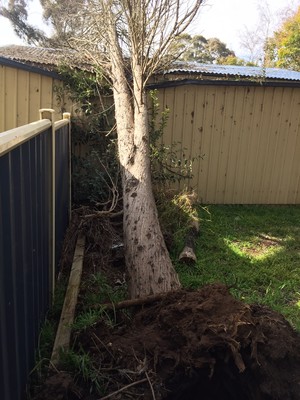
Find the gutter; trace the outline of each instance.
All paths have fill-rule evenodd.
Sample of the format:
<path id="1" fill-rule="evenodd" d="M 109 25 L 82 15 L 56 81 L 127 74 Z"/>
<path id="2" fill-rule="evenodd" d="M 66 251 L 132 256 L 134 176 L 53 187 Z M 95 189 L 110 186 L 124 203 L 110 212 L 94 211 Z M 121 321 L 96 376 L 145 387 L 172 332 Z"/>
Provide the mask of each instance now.
<path id="1" fill-rule="evenodd" d="M 300 81 L 267 81 L 261 80 L 260 82 L 258 77 L 256 81 L 255 78 L 252 80 L 231 80 L 205 79 L 201 80 L 197 79 L 190 79 L 172 80 L 155 83 L 149 84 L 146 87 L 147 90 L 159 89 L 176 87 L 188 85 L 205 86 L 205 85 L 218 86 L 243 86 L 266 87 L 285 87 L 300 88 Z"/>

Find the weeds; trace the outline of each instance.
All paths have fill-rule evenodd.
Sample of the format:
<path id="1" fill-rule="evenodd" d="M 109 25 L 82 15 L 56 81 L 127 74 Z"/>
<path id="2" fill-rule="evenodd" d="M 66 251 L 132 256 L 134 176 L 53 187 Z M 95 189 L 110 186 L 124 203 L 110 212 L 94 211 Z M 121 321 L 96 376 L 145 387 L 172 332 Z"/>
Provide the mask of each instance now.
<path id="1" fill-rule="evenodd" d="M 80 313 L 76 318 L 71 328 L 75 331 L 80 331 L 88 329 L 97 324 L 100 320 L 104 322 L 108 327 L 114 327 L 117 323 L 116 314 L 106 311 L 105 307 L 101 307 L 97 309 L 89 309 Z"/>
<path id="2" fill-rule="evenodd" d="M 84 294 L 83 296 L 82 303 L 86 309 L 97 304 L 106 303 L 104 302 L 116 303 L 125 299 L 127 294 L 127 289 L 126 285 L 121 282 L 112 286 L 108 283 L 107 279 L 103 274 L 99 273 L 95 273 L 88 277 L 86 281 L 82 283 L 82 290 Z"/>
<path id="3" fill-rule="evenodd" d="M 57 328 L 64 299 L 67 282 L 67 277 L 62 277 L 57 283 L 55 290 L 53 303 L 51 308 L 48 313 L 46 318 L 41 327 L 38 340 L 38 344 L 35 356 L 35 366 L 30 373 L 30 377 L 27 389 L 27 398 L 31 399 L 35 392 L 42 385 L 49 370 L 49 366 Z"/>
<path id="4" fill-rule="evenodd" d="M 103 376 L 99 372 L 99 368 L 95 367 L 89 354 L 81 350 L 77 352 L 70 350 L 60 354 L 61 368 L 68 371 L 72 374 L 74 381 L 80 380 L 84 382 L 90 389 L 90 393 L 96 393 L 100 395 L 103 394 L 103 384 L 104 386 Z"/>
<path id="5" fill-rule="evenodd" d="M 109 327 L 114 327 L 117 323 L 117 318 L 114 310 L 109 311 L 104 307 L 98 306 L 105 303 L 110 303 L 114 304 L 126 299 L 127 287 L 121 283 L 112 287 L 107 281 L 107 279 L 102 273 L 96 273 L 88 277 L 82 284 L 82 296 L 80 302 L 80 310 L 72 326 L 73 331 L 83 331 L 97 324 L 101 320 Z"/>
<path id="6" fill-rule="evenodd" d="M 97 323 L 101 317 L 101 311 L 103 310 L 95 310 L 89 309 L 79 314 L 72 325 L 72 329 L 76 331 L 86 330 L 86 329 L 91 327 Z"/>

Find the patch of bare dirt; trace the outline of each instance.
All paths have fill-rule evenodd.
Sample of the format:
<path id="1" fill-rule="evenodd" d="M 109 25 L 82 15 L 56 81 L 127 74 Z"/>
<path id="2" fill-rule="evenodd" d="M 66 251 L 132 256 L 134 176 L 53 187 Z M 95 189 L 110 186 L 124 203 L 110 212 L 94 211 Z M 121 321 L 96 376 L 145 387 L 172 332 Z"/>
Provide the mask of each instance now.
<path id="1" fill-rule="evenodd" d="M 251 245 L 243 246 L 242 243 L 237 240 L 233 242 L 236 245 L 240 248 L 241 248 L 243 252 L 250 256 L 255 257 L 260 257 L 266 255 L 271 250 L 278 250 L 282 248 L 283 247 L 283 243 L 282 239 L 278 239 L 278 238 L 263 234 L 260 234 Z"/>

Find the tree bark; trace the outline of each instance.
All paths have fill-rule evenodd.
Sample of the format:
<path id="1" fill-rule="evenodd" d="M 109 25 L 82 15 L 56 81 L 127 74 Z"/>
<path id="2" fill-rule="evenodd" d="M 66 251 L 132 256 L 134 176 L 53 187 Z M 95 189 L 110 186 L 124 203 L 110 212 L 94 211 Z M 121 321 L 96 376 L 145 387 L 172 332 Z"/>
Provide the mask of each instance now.
<path id="1" fill-rule="evenodd" d="M 190 223 L 189 229 L 186 236 L 184 249 L 182 251 L 179 256 L 179 261 L 181 261 L 187 264 L 192 264 L 196 263 L 197 259 L 195 252 L 195 243 L 197 238 L 199 234 L 199 221 L 197 220 L 192 220 Z"/>
<path id="2" fill-rule="evenodd" d="M 169 256 L 160 227 L 157 211 L 152 189 L 149 152 L 148 116 L 145 93 L 142 87 L 142 73 L 137 65 L 133 66 L 134 82 L 134 100 L 130 98 L 130 90 L 122 73 L 119 66 L 113 64 L 115 112 L 118 135 L 118 148 L 122 171 L 124 215 L 124 239 L 126 264 L 129 275 L 129 291 L 131 299 L 171 291 L 180 287 L 179 280 Z"/>

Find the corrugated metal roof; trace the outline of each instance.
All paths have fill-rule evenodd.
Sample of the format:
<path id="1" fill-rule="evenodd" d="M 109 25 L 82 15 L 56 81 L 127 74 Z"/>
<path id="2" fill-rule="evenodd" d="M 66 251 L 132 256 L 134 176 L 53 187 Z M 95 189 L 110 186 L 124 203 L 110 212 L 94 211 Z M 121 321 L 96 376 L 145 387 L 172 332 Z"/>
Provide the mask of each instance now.
<path id="1" fill-rule="evenodd" d="M 272 68 L 267 68 L 247 66 L 216 65 L 212 64 L 202 64 L 195 62 L 178 62 L 173 64 L 172 68 L 165 70 L 164 73 L 186 73 L 199 74 L 223 76 L 231 76 L 240 77 L 257 78 L 264 77 L 262 78 L 272 79 L 293 80 L 300 81 L 300 72 L 286 69 Z"/>
<path id="2" fill-rule="evenodd" d="M 57 49 L 36 47 L 13 45 L 0 47 L 0 57 L 3 57 L 26 64 L 32 65 L 50 71 L 56 70 L 59 65 L 66 64 L 72 67 L 90 71 L 92 70 L 92 63 L 86 56 L 82 55 L 75 51 L 70 49 Z M 175 62 L 172 67 L 162 72 L 166 73 L 200 74 L 223 77 L 225 76 L 230 77 L 263 78 L 270 79 L 285 80 L 300 81 L 300 72 L 286 69 L 243 66 L 220 65 L 208 64 L 202 64 L 195 62 Z"/>
<path id="3" fill-rule="evenodd" d="M 35 65 L 28 63 L 20 62 L 9 58 L 3 57 L 0 54 L 0 65 L 4 66 L 8 66 L 8 67 L 20 69 L 30 72 L 38 73 L 39 74 L 52 77 L 56 79 L 61 79 L 61 76 L 52 69 L 52 70 L 39 67 Z"/>
<path id="4" fill-rule="evenodd" d="M 63 64 L 71 66 L 71 67 L 86 70 L 91 70 L 91 63 L 87 58 L 75 51 L 70 49 L 56 49 L 26 46 L 12 45 L 0 47 L 0 56 L 15 61 L 35 66 L 51 71 L 56 70 L 58 66 Z"/>

